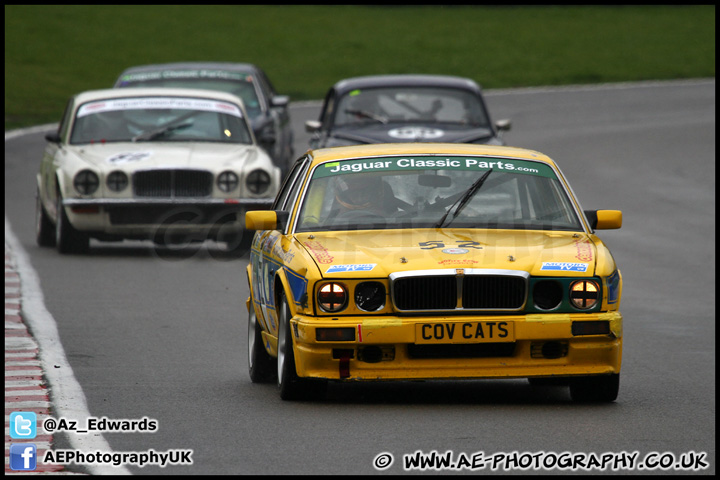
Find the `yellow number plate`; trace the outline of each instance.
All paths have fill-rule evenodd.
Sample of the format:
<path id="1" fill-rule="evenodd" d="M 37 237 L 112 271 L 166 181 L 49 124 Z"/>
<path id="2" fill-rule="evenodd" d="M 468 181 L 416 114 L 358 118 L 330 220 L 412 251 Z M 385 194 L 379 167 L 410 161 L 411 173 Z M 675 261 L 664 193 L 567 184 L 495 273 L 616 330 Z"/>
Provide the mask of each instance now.
<path id="1" fill-rule="evenodd" d="M 484 322 L 442 323 L 425 323 L 416 325 L 416 344 L 430 344 L 435 343 L 439 344 L 458 343 L 503 342 L 509 342 L 514 341 L 514 326 L 513 322 L 500 321 L 486 321 Z"/>

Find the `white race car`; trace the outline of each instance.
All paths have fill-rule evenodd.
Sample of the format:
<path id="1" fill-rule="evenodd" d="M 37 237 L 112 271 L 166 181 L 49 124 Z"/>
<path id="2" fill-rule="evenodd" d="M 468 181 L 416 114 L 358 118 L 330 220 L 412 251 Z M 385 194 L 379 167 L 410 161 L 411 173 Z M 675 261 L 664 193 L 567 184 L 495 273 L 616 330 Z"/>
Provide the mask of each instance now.
<path id="1" fill-rule="evenodd" d="M 57 132 L 46 135 L 48 141 L 37 177 L 37 208 L 36 231 L 38 245 L 56 246 L 61 253 L 88 251 L 90 238 L 106 241 L 128 239 L 149 239 L 164 245 L 213 239 L 227 244 L 232 251 L 242 248 L 251 235 L 244 235 L 244 213 L 248 210 L 269 208 L 280 186 L 281 174 L 265 151 L 258 146 L 247 119 L 242 100 L 234 95 L 206 90 L 154 88 L 90 90 L 73 96 L 67 106 Z"/>

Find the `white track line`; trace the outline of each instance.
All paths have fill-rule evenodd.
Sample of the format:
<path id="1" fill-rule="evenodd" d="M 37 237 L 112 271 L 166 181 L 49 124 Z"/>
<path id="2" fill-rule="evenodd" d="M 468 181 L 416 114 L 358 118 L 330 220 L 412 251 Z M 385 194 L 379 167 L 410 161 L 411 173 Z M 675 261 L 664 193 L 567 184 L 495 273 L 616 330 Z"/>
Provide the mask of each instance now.
<path id="1" fill-rule="evenodd" d="M 39 347 L 38 355 L 41 361 L 42 369 L 51 390 L 51 404 L 56 418 L 85 419 L 91 416 L 86 403 L 86 398 L 61 345 L 58 331 L 55 320 L 44 304 L 44 299 L 37 273 L 32 266 L 26 253 L 15 236 L 6 217 L 5 222 L 5 242 L 9 247 L 16 263 L 17 271 L 21 280 L 22 318 L 28 324 Z M 68 434 L 67 436 L 73 449 L 85 452 L 103 452 L 112 453 L 112 449 L 101 434 L 88 435 Z M 130 471 L 123 466 L 87 465 L 90 474 L 131 475 Z M 49 129 L 45 126 L 39 129 Z"/>

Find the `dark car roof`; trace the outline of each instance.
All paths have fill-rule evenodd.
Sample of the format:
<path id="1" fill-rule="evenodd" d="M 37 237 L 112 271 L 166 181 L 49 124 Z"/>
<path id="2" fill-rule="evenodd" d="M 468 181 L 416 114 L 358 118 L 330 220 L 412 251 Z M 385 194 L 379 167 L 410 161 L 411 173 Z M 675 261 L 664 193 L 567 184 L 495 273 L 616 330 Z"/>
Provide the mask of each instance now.
<path id="1" fill-rule="evenodd" d="M 246 63 L 222 62 L 173 62 L 175 63 L 152 64 L 130 67 L 123 71 L 121 76 L 126 74 L 162 70 L 171 70 L 194 69 L 202 68 L 203 69 L 219 69 L 238 72 L 251 73 L 255 73 L 258 69 L 257 65 Z"/>
<path id="2" fill-rule="evenodd" d="M 379 87 L 391 87 L 395 86 L 400 87 L 425 86 L 457 88 L 476 91 L 480 90 L 480 86 L 472 80 L 467 78 L 444 75 L 414 74 L 380 75 L 364 76 L 344 79 L 338 82 L 332 87 L 339 94 L 343 94 L 349 91 L 356 89 Z"/>

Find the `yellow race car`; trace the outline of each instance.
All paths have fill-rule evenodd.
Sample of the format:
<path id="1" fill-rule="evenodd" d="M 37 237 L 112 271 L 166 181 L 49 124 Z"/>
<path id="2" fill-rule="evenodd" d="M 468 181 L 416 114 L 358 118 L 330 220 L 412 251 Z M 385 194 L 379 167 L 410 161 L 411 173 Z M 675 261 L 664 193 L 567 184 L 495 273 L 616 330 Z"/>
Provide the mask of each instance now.
<path id="1" fill-rule="evenodd" d="M 583 210 L 555 162 L 540 152 L 510 147 L 462 144 L 405 143 L 368 145 L 310 150 L 294 164 L 271 209 L 246 212 L 246 229 L 255 230 L 247 273 L 250 290 L 248 332 L 249 373 L 253 382 L 277 381 L 282 399 L 299 399 L 320 393 L 328 382 L 434 379 L 528 378 L 532 382 L 566 380 L 574 400 L 612 402 L 618 396 L 622 346 L 622 317 L 619 311 L 623 278 L 609 250 L 595 234 L 595 230 L 621 228 L 622 212 L 615 210 Z"/>

